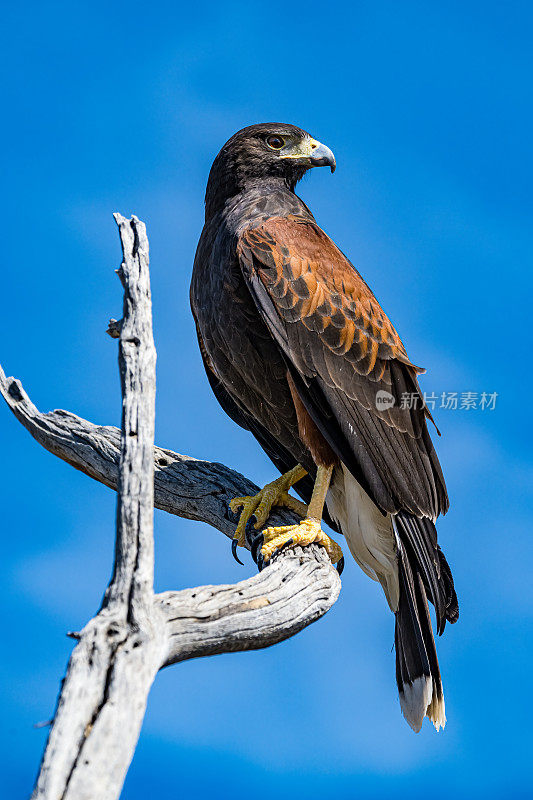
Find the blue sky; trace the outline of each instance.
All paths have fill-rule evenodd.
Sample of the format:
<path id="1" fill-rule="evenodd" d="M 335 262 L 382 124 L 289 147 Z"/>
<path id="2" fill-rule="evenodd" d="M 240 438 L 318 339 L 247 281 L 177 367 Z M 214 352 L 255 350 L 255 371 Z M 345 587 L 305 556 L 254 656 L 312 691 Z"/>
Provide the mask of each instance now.
<path id="1" fill-rule="evenodd" d="M 197 350 L 188 304 L 190 270 L 203 218 L 203 194 L 210 163 L 225 140 L 244 124 L 272 120 L 297 123 L 334 149 L 338 171 L 315 170 L 299 187 L 321 224 L 363 273 L 398 329 L 414 362 L 429 368 L 421 383 L 427 392 L 499 392 L 494 411 L 435 410 L 442 437 L 437 444 L 453 504 L 438 532 L 454 571 L 462 619 L 438 643 L 447 701 L 448 727 L 438 736 L 428 724 L 415 736 L 401 718 L 394 680 L 393 621 L 379 590 L 351 561 L 344 572 L 342 597 L 327 616 L 302 634 L 268 651 L 192 661 L 158 675 L 123 797 L 257 797 L 381 798 L 386 796 L 488 798 L 532 796 L 529 691 L 533 653 L 531 589 L 531 440 L 528 419 L 531 390 L 528 324 L 532 284 L 531 3 L 394 2 L 141 4 L 120 2 L 4 4 L 0 54 L 3 72 L 0 148 L 3 158 L 1 363 L 8 374 L 18 376 L 40 409 L 65 408 L 101 424 L 118 424 L 121 410 L 115 344 L 104 334 L 108 317 L 121 315 L 121 287 L 114 274 L 121 252 L 111 212 L 135 213 L 146 222 L 150 238 L 156 345 L 158 350 L 157 442 L 180 452 L 227 463 L 261 483 L 273 478 L 272 467 L 251 437 L 233 425 L 211 397 Z M 3 550 L 0 573 L 4 644 L 0 675 L 2 781 L 6 798 L 28 796 L 47 733 L 32 724 L 50 718 L 71 645 L 64 631 L 79 628 L 97 609 L 112 566 L 115 495 L 42 450 L 4 408 L 0 413 Z M 156 588 L 236 581 L 254 572 L 250 559 L 242 569 L 230 557 L 228 541 L 212 529 L 156 513 Z M 273 689 L 274 702 L 261 703 L 262 689 Z"/>

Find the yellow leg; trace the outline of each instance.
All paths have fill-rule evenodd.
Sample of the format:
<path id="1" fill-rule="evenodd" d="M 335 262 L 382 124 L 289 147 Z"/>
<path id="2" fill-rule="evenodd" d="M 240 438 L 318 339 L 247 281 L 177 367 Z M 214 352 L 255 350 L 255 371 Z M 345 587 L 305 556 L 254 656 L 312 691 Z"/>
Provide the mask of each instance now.
<path id="1" fill-rule="evenodd" d="M 319 544 L 325 548 L 333 564 L 339 563 L 339 570 L 342 569 L 343 557 L 341 548 L 328 536 L 321 529 L 321 521 L 325 499 L 331 479 L 333 467 L 318 467 L 312 497 L 307 510 L 306 518 L 298 525 L 266 528 L 263 532 L 263 542 L 260 553 L 261 557 L 260 566 L 268 564 L 275 552 L 286 546 L 304 546 L 314 543 Z"/>
<path id="2" fill-rule="evenodd" d="M 265 486 L 261 491 L 254 496 L 237 497 L 231 500 L 229 504 L 232 511 L 236 513 L 242 508 L 240 518 L 235 532 L 234 539 L 239 546 L 245 546 L 246 542 L 245 534 L 247 525 L 251 517 L 255 516 L 256 521 L 254 525 L 255 529 L 260 529 L 266 522 L 273 507 L 277 505 L 287 507 L 303 517 L 308 513 L 305 504 L 288 494 L 289 489 L 308 473 L 300 464 L 296 467 Z"/>
<path id="3" fill-rule="evenodd" d="M 312 495 L 307 511 L 307 517 L 321 521 L 322 517 L 325 500 L 330 484 L 333 471 L 333 466 L 325 467 L 319 466 L 317 472 Z"/>

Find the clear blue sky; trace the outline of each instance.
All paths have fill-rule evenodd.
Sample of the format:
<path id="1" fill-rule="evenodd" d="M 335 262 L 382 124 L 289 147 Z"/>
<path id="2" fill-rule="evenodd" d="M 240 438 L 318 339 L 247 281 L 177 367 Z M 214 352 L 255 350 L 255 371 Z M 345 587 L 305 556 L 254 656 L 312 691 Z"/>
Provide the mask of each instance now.
<path id="1" fill-rule="evenodd" d="M 0 360 L 8 374 L 18 376 L 40 409 L 66 408 L 100 424 L 119 423 L 120 401 L 115 343 L 104 334 L 108 317 L 121 315 L 121 287 L 113 272 L 121 258 L 112 212 L 135 213 L 147 223 L 150 239 L 158 369 L 157 442 L 178 451 L 227 463 L 261 483 L 273 478 L 273 469 L 252 438 L 226 418 L 209 392 L 195 342 L 187 299 L 190 271 L 203 217 L 203 194 L 210 163 L 224 141 L 243 125 L 270 120 L 295 122 L 334 149 L 338 171 L 315 170 L 300 187 L 320 223 L 360 268 L 400 332 L 413 361 L 429 368 L 422 385 L 426 391 L 499 392 L 495 410 L 435 410 L 442 437 L 437 443 L 453 504 L 438 532 L 453 569 L 461 604 L 461 621 L 439 641 L 449 725 L 439 736 L 428 724 L 415 736 L 401 718 L 394 680 L 393 621 L 379 589 L 351 561 L 344 572 L 342 598 L 325 618 L 292 640 L 267 651 L 199 660 L 168 669 L 158 676 L 124 795 L 127 800 L 174 797 L 337 798 L 490 798 L 531 796 L 532 559 L 530 302 L 532 285 L 531 4 L 527 2 L 358 2 L 149 4 L 117 2 L 4 4 L 0 54 L 2 65 L 2 297 Z M 32 724 L 50 718 L 71 645 L 64 632 L 81 627 L 96 610 L 111 570 L 115 494 L 41 450 L 4 407 L 0 407 L 2 528 L 1 591 L 3 638 L 0 690 L 3 797 L 27 797 L 47 734 Z M 231 560 L 227 539 L 209 528 L 156 513 L 157 589 L 240 580 L 256 569 L 248 558 L 244 569 Z"/>

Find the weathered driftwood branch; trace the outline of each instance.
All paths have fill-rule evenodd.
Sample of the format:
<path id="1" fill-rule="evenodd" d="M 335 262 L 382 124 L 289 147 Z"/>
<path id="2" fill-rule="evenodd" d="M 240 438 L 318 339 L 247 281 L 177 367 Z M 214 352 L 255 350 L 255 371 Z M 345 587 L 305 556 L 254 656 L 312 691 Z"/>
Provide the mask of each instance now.
<path id="1" fill-rule="evenodd" d="M 324 614 L 337 599 L 341 581 L 322 548 L 314 547 L 284 551 L 264 572 L 235 585 L 202 587 L 153 595 L 153 505 L 180 516 L 205 521 L 232 537 L 235 523 L 227 504 L 233 496 L 256 492 L 254 484 L 225 466 L 199 461 L 153 446 L 155 382 L 155 350 L 152 337 L 147 238 L 144 225 L 134 217 L 129 221 L 117 214 L 124 259 L 119 275 L 125 288 L 123 321 L 110 323 L 110 333 L 119 340 L 119 360 L 123 397 L 122 430 L 97 426 L 63 410 L 42 415 L 31 402 L 18 381 L 6 377 L 0 367 L 0 391 L 14 414 L 40 444 L 78 469 L 118 491 L 115 567 L 99 613 L 84 628 L 70 659 L 33 797 L 68 800 L 110 800 L 118 796 L 140 732 L 149 689 L 159 668 L 193 657 L 265 647 L 287 638 Z M 271 517 L 275 524 L 294 521 L 292 514 L 281 511 Z"/>
<path id="2" fill-rule="evenodd" d="M 233 497 L 257 493 L 258 487 L 242 475 L 221 464 L 199 460 L 154 446 L 154 501 L 155 507 L 181 517 L 208 523 L 231 538 L 237 522 L 229 510 L 228 503 Z M 91 477 L 113 489 L 117 489 L 121 431 L 114 426 L 97 426 L 63 409 L 42 414 L 33 404 L 24 390 L 20 381 L 6 376 L 0 366 L 0 391 L 15 416 L 37 441 L 49 451 Z M 269 524 L 289 524 L 298 520 L 291 512 L 279 509 L 272 514 Z"/>

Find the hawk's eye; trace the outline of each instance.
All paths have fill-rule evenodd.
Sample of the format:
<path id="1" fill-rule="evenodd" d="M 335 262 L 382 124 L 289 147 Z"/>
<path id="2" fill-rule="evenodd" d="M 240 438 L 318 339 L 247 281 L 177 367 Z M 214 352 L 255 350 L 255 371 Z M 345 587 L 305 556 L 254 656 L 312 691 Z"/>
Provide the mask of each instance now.
<path id="1" fill-rule="evenodd" d="M 283 147 L 285 143 L 284 139 L 280 136 L 276 135 L 271 135 L 267 137 L 266 141 L 269 147 L 275 150 L 279 150 Z"/>

